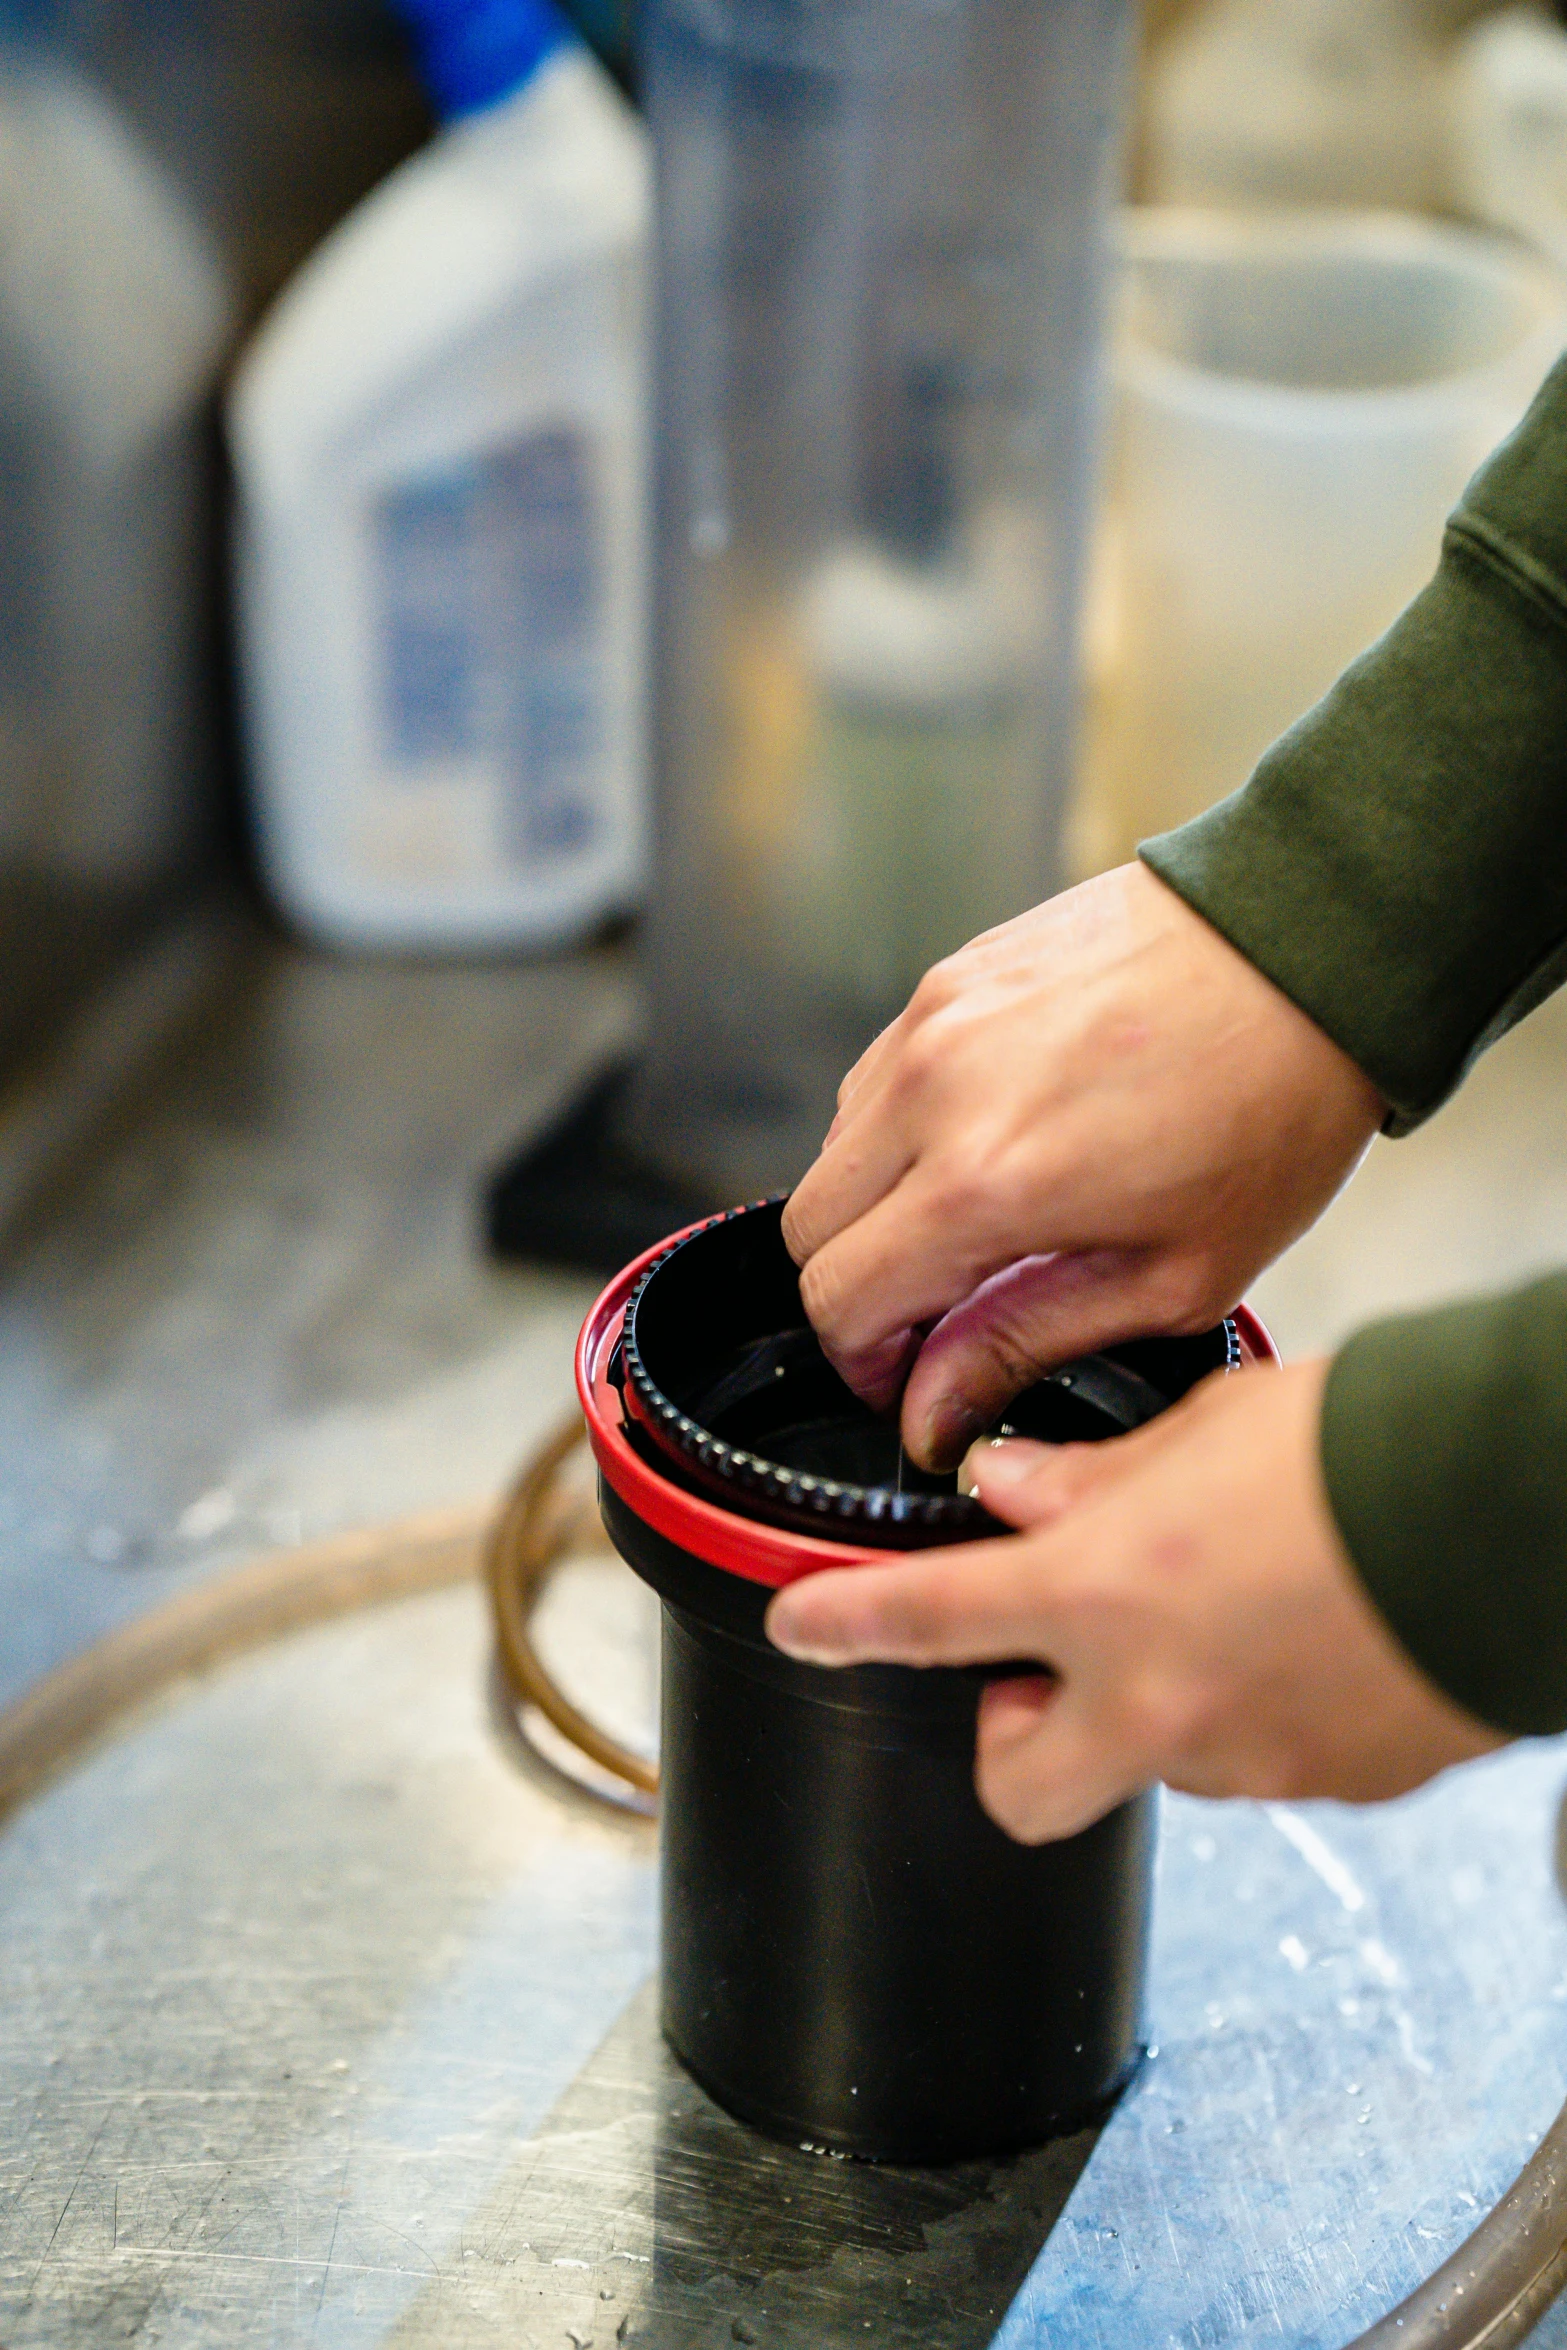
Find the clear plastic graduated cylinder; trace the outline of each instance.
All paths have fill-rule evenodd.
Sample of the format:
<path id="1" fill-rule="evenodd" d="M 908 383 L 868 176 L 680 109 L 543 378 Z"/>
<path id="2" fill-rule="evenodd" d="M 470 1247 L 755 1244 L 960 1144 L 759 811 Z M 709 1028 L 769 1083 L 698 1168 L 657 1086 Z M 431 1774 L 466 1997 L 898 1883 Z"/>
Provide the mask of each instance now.
<path id="1" fill-rule="evenodd" d="M 1105 217 L 1117 167 L 1131 15 L 1129 0 L 650 0 L 643 53 L 658 167 L 655 646 L 656 853 L 651 929 L 653 1036 L 632 1114 L 637 1147 L 668 1171 L 729 1199 L 792 1183 L 820 1146 L 840 1076 L 939 957 L 1057 886 L 1059 837 L 1072 760 L 1079 588 L 1096 442 Z"/>

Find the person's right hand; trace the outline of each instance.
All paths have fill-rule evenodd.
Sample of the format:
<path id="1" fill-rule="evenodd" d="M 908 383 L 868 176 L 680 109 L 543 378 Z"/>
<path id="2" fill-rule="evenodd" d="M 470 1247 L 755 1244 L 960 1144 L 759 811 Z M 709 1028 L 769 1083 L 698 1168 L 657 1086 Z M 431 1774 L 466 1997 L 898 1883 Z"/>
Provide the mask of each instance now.
<path id="1" fill-rule="evenodd" d="M 908 1007 L 848 1074 L 823 1152 L 788 1204 L 783 1223 L 808 1315 L 842 1376 L 878 1410 L 901 1401 L 904 1443 L 928 1467 L 950 1467 L 1012 1397 L 1054 1363 L 1135 1335 L 1201 1331 L 1229 1312 L 1254 1276 L 1312 1223 L 1357 1164 L 1385 1115 L 1378 1091 L 1327 1035 L 1140 863 L 1100 877 L 979 938 L 927 974 Z"/>

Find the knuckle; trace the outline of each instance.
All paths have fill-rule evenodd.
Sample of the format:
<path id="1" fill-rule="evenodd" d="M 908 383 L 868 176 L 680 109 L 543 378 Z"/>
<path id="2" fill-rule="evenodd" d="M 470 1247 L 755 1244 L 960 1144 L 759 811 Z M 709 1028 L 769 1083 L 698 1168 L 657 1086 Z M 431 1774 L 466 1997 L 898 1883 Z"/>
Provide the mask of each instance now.
<path id="1" fill-rule="evenodd" d="M 814 1253 L 814 1248 L 808 1204 L 801 1204 L 800 1196 L 797 1192 L 786 1204 L 783 1212 L 781 1229 L 785 1247 L 796 1266 L 805 1266 Z"/>
<path id="2" fill-rule="evenodd" d="M 919 1025 L 912 1025 L 900 1044 L 891 1083 L 894 1094 L 906 1100 L 928 1092 L 939 1080 L 946 1057 L 941 1034 L 927 1020 Z"/>
<path id="3" fill-rule="evenodd" d="M 845 1300 L 843 1284 L 831 1250 L 823 1250 L 809 1256 L 800 1273 L 800 1294 L 807 1317 L 813 1328 L 836 1333 L 842 1320 Z"/>
<path id="4" fill-rule="evenodd" d="M 917 1021 L 928 1021 L 950 1007 L 963 992 L 963 979 L 954 957 L 948 957 L 929 967 L 918 981 L 910 1000 L 909 1011 Z"/>
<path id="5" fill-rule="evenodd" d="M 1045 1369 L 1061 1359 L 1061 1328 L 1059 1316 L 1025 1298 L 1012 1303 L 998 1298 L 975 1325 L 975 1341 L 998 1371 L 1029 1384 Z M 1051 1458 L 1081 1472 L 1094 1464 L 1095 1449 L 1083 1443 L 1051 1447 Z"/>
<path id="6" fill-rule="evenodd" d="M 935 1177 L 932 1212 L 956 1234 L 971 1234 L 986 1227 L 994 1211 L 996 1186 L 993 1168 L 984 1149 L 971 1144 L 948 1150 Z"/>
<path id="7" fill-rule="evenodd" d="M 1033 1383 L 1041 1370 L 1042 1352 L 1031 1340 L 1027 1327 L 1006 1319 L 983 1326 L 975 1335 L 975 1348 L 996 1386 L 1004 1384 L 1010 1397 Z M 1047 1459 L 1034 1466 L 1030 1481 L 1048 1485 L 1055 1473 L 1056 1463 Z"/>

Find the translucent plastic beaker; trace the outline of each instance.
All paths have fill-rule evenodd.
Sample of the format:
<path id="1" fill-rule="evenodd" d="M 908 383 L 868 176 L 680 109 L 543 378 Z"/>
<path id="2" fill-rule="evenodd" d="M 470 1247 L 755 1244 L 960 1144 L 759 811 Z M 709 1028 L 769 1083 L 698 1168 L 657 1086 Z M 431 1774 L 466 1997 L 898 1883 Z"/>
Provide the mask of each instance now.
<path id="1" fill-rule="evenodd" d="M 726 1199 L 789 1183 L 811 1159 L 831 1116 L 837 1080 L 935 958 L 1054 887 L 1072 748 L 1077 607 L 1093 457 L 1106 201 L 1117 157 L 1131 7 L 1115 0 L 652 0 L 644 25 L 645 84 L 658 156 L 653 1027 L 634 1140 L 658 1164 Z"/>
<path id="2" fill-rule="evenodd" d="M 1335 213 L 1237 215 L 1171 210 L 1128 215 L 1116 362 L 1117 399 L 1097 689 L 1086 792 L 1098 863 L 1129 853 L 1138 838 L 1188 818 L 1242 783 L 1262 752 L 1392 620 L 1433 571 L 1445 516 L 1479 462 L 1518 420 L 1567 335 L 1562 283 L 1551 269 L 1504 240 L 1402 216 Z"/>

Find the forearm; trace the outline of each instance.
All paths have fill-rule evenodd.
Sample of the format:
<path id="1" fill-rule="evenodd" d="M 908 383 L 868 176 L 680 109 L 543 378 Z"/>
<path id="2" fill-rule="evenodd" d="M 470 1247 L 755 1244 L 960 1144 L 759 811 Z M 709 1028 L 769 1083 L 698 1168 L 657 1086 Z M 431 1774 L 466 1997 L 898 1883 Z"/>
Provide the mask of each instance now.
<path id="1" fill-rule="evenodd" d="M 1555 371 L 1525 423 L 1475 480 L 1450 524 L 1437 577 L 1379 643 L 1264 758 L 1248 786 L 1195 822 L 1143 846 L 1144 860 L 1346 1050 L 1391 1104 L 1393 1131 L 1419 1123 L 1453 1090 L 1473 1058 L 1567 974 L 1567 361 Z"/>
<path id="2" fill-rule="evenodd" d="M 1567 1274 L 1556 1274 L 1511 1294 L 1378 1323 L 1351 1338 L 1332 1366 L 1324 1399 L 1321 1445 L 1329 1501 L 1349 1553 L 1370 1596 L 1408 1654 L 1447 1695 L 1490 1726 L 1519 1735 L 1553 1733 L 1567 1727 Z"/>

